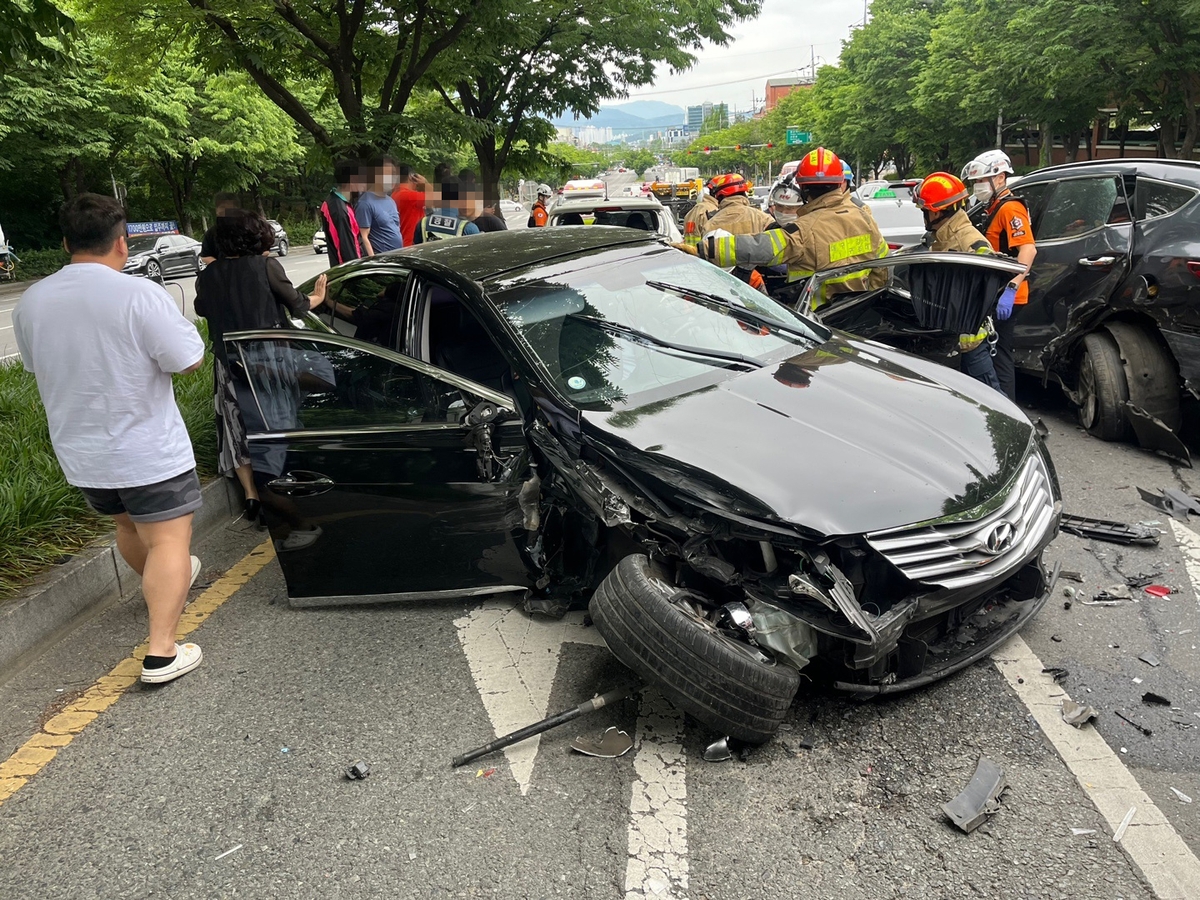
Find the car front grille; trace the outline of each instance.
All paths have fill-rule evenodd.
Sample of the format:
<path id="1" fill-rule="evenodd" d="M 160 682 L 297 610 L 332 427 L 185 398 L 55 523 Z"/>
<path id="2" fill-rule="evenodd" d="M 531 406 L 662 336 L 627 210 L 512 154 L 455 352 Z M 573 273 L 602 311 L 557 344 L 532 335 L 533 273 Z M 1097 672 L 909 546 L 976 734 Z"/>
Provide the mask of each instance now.
<path id="1" fill-rule="evenodd" d="M 1033 452 L 1018 475 L 1009 485 L 995 509 L 974 520 L 943 520 L 868 534 L 867 543 L 912 580 L 951 589 L 967 587 L 992 580 L 1020 564 L 1039 543 L 1061 509 L 1061 502 L 1055 500 L 1050 476 L 1040 453 Z"/>

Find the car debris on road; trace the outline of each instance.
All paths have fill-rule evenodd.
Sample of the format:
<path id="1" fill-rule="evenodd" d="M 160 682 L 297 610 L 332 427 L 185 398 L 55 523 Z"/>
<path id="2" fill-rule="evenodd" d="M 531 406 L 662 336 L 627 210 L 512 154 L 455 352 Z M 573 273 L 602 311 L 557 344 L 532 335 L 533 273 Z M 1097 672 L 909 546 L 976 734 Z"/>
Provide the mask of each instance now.
<path id="1" fill-rule="evenodd" d="M 980 826 L 989 816 L 1000 809 L 999 797 L 1008 786 L 1006 777 L 1002 769 L 984 757 L 980 757 L 974 774 L 967 786 L 955 798 L 943 805 L 943 811 L 953 824 L 966 833 L 970 833 Z"/>
<path id="2" fill-rule="evenodd" d="M 1079 728 L 1099 715 L 1098 711 L 1092 706 L 1078 703 L 1068 698 L 1064 698 L 1062 702 L 1062 718 L 1066 723 Z"/>

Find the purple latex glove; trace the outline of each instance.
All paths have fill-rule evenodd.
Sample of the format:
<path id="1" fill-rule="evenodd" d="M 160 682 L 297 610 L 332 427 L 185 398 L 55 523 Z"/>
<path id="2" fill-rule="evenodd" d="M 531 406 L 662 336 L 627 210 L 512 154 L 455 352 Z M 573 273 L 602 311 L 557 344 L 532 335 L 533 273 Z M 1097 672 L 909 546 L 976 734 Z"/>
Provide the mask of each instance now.
<path id="1" fill-rule="evenodd" d="M 997 301 L 997 318 L 1002 321 L 1008 320 L 1011 316 L 1017 291 L 1017 288 L 1011 284 L 1008 284 Z"/>

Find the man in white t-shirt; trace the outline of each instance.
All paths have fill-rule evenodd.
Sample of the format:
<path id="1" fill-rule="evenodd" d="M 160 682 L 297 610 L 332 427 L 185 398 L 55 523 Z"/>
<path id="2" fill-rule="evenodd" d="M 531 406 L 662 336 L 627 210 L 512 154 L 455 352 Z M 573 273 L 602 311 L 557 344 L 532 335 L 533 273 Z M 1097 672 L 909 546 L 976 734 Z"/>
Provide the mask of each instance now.
<path id="1" fill-rule="evenodd" d="M 124 210 L 114 198 L 83 193 L 63 206 L 59 217 L 71 263 L 26 290 L 12 314 L 16 339 L 24 367 L 35 375 L 47 417 L 53 447 L 68 482 L 80 488 L 92 509 L 115 520 L 119 553 L 140 576 L 149 616 L 149 641 L 141 676 L 142 682 L 164 683 L 194 669 L 203 658 L 199 646 L 175 643 L 175 634 L 188 591 L 200 571 L 200 561 L 189 554 L 193 513 L 202 503 L 191 443 L 174 398 L 171 374 L 196 370 L 203 362 L 204 345 L 195 327 L 182 316 L 170 295 L 154 282 L 120 273 L 128 255 Z"/>

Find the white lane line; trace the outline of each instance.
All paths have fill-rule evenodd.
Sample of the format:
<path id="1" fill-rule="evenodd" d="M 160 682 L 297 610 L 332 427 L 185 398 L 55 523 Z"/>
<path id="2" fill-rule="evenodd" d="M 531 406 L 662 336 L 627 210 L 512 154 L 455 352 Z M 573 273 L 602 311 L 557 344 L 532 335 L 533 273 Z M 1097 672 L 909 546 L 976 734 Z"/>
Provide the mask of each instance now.
<path id="1" fill-rule="evenodd" d="M 682 900 L 687 896 L 689 867 L 687 842 L 685 756 L 683 746 L 684 723 L 682 714 L 653 688 L 647 688 L 642 692 L 640 713 L 636 731 L 634 768 L 637 776 L 632 788 L 625 893 L 626 900 L 641 900 L 645 898 L 672 898 Z"/>
<path id="2" fill-rule="evenodd" d="M 1180 548 L 1183 552 L 1185 566 L 1190 578 L 1197 601 L 1200 606 L 1200 536 L 1174 518 L 1170 518 L 1169 521 Z"/>
<path id="3" fill-rule="evenodd" d="M 455 622 L 472 675 L 496 735 L 504 735 L 545 718 L 563 642 L 604 645 L 596 629 L 583 627 L 583 612 L 572 613 L 557 621 L 535 620 L 515 606 L 512 600 L 494 599 L 486 602 Z M 540 744 L 540 737 L 534 737 L 504 750 L 512 774 L 524 796 L 529 792 L 534 764 Z"/>
<path id="4" fill-rule="evenodd" d="M 1136 814 L 1121 840 L 1120 844 L 1153 889 L 1158 900 L 1195 900 L 1200 897 L 1200 862 L 1162 813 L 1098 732 L 1091 725 L 1077 729 L 1065 723 L 1061 716 L 1062 701 L 1067 695 L 1051 676 L 1042 672 L 1044 666 L 1020 636 L 1016 635 L 992 654 L 994 663 L 1032 714 L 1046 736 L 1114 833 L 1131 807 L 1136 807 Z"/>

